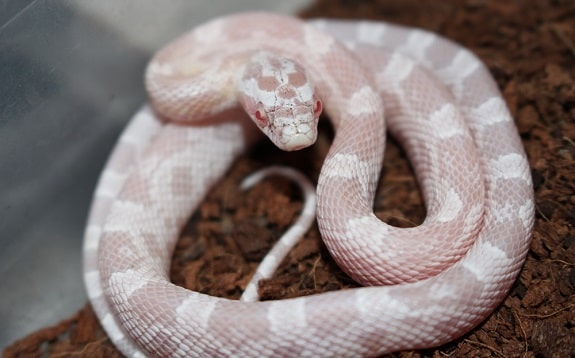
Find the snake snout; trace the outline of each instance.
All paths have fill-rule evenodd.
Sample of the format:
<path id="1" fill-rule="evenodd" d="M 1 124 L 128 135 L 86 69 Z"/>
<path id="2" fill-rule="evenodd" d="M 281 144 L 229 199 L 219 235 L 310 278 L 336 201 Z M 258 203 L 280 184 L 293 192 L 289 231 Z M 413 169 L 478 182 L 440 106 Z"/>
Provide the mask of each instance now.
<path id="1" fill-rule="evenodd" d="M 306 133 L 299 133 L 290 137 L 288 141 L 285 144 L 283 150 L 288 151 L 296 151 L 310 146 L 315 143 L 316 136 L 311 136 Z"/>

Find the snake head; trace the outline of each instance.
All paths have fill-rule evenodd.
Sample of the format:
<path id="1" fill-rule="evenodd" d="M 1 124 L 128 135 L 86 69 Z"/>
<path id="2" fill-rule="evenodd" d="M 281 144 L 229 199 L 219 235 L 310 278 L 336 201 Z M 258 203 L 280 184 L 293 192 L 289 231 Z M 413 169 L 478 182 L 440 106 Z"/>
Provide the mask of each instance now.
<path id="1" fill-rule="evenodd" d="M 309 146 L 316 142 L 317 134 L 317 123 L 323 107 L 311 80 L 301 65 L 289 59 L 278 57 L 266 52 L 258 52 L 249 61 L 238 84 L 240 103 L 253 121 L 260 129 L 278 148 L 288 151 L 298 150 Z"/>

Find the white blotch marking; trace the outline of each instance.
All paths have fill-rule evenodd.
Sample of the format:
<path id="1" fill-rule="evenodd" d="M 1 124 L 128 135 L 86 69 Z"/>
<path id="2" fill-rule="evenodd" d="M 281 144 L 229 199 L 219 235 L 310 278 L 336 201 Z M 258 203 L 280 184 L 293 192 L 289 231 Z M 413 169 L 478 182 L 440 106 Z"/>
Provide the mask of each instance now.
<path id="1" fill-rule="evenodd" d="M 521 179 L 525 181 L 530 181 L 530 173 L 528 164 L 522 155 L 515 153 L 509 153 L 511 154 L 500 155 L 497 159 L 491 160 L 489 168 L 492 176 L 501 179 Z"/>
<path id="2" fill-rule="evenodd" d="M 308 324 L 306 318 L 305 303 L 305 299 L 292 300 L 290 307 L 291 309 L 286 311 L 285 304 L 280 301 L 271 301 L 267 314 L 267 318 L 270 324 L 270 330 L 276 334 L 286 332 L 286 328 L 291 331 L 299 329 L 304 329 Z M 286 326 L 286 322 L 290 322 L 288 326 Z"/>
<path id="3" fill-rule="evenodd" d="M 533 223 L 534 217 L 534 205 L 533 201 L 529 199 L 524 205 L 520 206 L 519 210 L 518 211 L 518 215 L 525 229 L 531 229 Z"/>
<path id="4" fill-rule="evenodd" d="M 463 203 L 460 197 L 452 187 L 447 194 L 447 196 L 444 202 L 439 211 L 437 219 L 441 222 L 447 222 L 451 221 L 457 217 L 461 212 L 462 206 L 463 208 Z"/>
<path id="5" fill-rule="evenodd" d="M 196 293 L 191 293 L 176 309 L 176 314 L 178 315 L 177 320 L 185 324 L 190 325 L 190 322 L 186 321 L 189 319 L 193 320 L 194 324 L 193 326 L 199 325 L 201 328 L 206 329 L 209 327 L 209 320 L 217 304 L 217 300 L 212 298 L 210 299 L 200 299 L 200 296 Z M 193 328 L 197 330 L 197 327 Z"/>
<path id="6" fill-rule="evenodd" d="M 133 353 L 132 357 L 135 358 L 147 358 L 147 356 L 143 353 L 141 351 L 137 351 Z"/>
<path id="7" fill-rule="evenodd" d="M 118 326 L 111 313 L 107 313 L 103 319 L 102 320 L 102 326 L 106 328 L 106 333 L 109 335 L 113 342 L 118 342 L 124 338 L 124 335 L 119 326 Z"/>
<path id="8" fill-rule="evenodd" d="M 395 317 L 404 317 L 417 316 L 421 313 L 416 307 L 412 307 L 398 300 L 393 298 L 385 291 L 378 291 L 373 288 L 369 288 L 369 289 L 355 290 L 355 308 L 362 313 L 362 318 L 367 322 L 372 321 L 377 317 L 377 313 L 373 311 L 375 302 L 385 302 L 385 314 Z"/>
<path id="9" fill-rule="evenodd" d="M 438 287 L 436 285 L 435 291 L 435 295 L 439 300 L 452 298 L 450 299 L 456 298 L 456 299 L 460 296 L 460 292 L 457 288 L 457 284 L 453 283 L 455 282 L 443 280 L 442 282 L 440 279 Z"/>
<path id="10" fill-rule="evenodd" d="M 316 53 L 322 55 L 328 53 L 331 49 L 333 45 L 335 40 L 333 37 L 329 36 L 315 28 L 311 25 L 306 25 L 304 28 L 304 41 L 306 46 L 313 49 Z"/>
<path id="11" fill-rule="evenodd" d="M 356 35 L 357 41 L 362 43 L 379 46 L 383 36 L 385 32 L 385 28 L 378 24 L 367 22 L 361 22 L 357 27 L 357 31 Z"/>
<path id="12" fill-rule="evenodd" d="M 447 103 L 438 110 L 433 112 L 430 116 L 430 120 L 433 124 L 434 130 L 434 136 L 441 139 L 446 139 L 463 134 L 464 130 L 462 127 L 462 121 L 457 119 L 461 118 L 455 106 L 451 103 Z"/>
<path id="13" fill-rule="evenodd" d="M 97 250 L 100 238 L 102 234 L 102 227 L 99 225 L 91 225 L 86 228 L 84 237 L 84 251 L 93 251 Z"/>
<path id="14" fill-rule="evenodd" d="M 125 181 L 126 177 L 126 173 L 119 173 L 111 169 L 106 169 L 103 173 L 95 195 L 103 197 L 115 198 L 121 189 Z"/>
<path id="15" fill-rule="evenodd" d="M 134 222 L 135 218 L 141 218 L 142 214 L 149 210 L 144 205 L 126 201 L 116 201 L 110 211 L 113 215 L 109 215 L 106 223 L 104 229 L 105 232 L 122 231 L 126 232 L 135 228 L 130 224 Z M 140 231 L 136 229 L 132 234 L 138 235 Z"/>
<path id="16" fill-rule="evenodd" d="M 255 93 L 258 94 L 258 99 L 261 100 L 265 107 L 269 107 L 274 106 L 277 100 L 274 91 L 268 91 L 260 88 L 258 84 L 257 79 L 253 78 L 243 79 L 238 82 L 238 91 L 249 97 L 253 97 Z"/>
<path id="17" fill-rule="evenodd" d="M 369 246 L 375 256 L 380 252 L 379 247 L 382 239 L 385 237 L 389 230 L 389 226 L 387 224 L 383 223 L 372 213 L 368 214 L 369 215 L 349 219 L 346 223 L 345 236 L 348 240 L 345 245 L 348 247 L 352 247 L 356 249 L 361 249 Z M 377 228 L 376 232 L 368 229 Z"/>
<path id="18" fill-rule="evenodd" d="M 139 148 L 144 148 L 148 143 L 150 137 L 154 136 L 162 125 L 160 121 L 156 117 L 154 113 L 149 105 L 145 105 L 136 115 L 132 121 L 128 125 L 121 138 L 122 141 L 129 137 L 134 139 L 134 145 Z"/>
<path id="19" fill-rule="evenodd" d="M 426 63 L 426 57 L 425 53 L 427 49 L 438 37 L 425 31 L 415 29 L 410 32 L 404 47 L 406 52 L 410 54 L 411 57 L 418 59 L 419 62 Z"/>
<path id="20" fill-rule="evenodd" d="M 460 49 L 454 58 L 451 64 L 445 68 L 437 71 L 437 76 L 450 86 L 454 96 L 458 101 L 462 98 L 464 91 L 464 81 L 468 76 L 480 67 L 480 63 L 467 49 Z"/>
<path id="21" fill-rule="evenodd" d="M 349 180 L 357 180 L 360 184 L 363 196 L 367 194 L 368 183 L 370 171 L 370 164 L 359 159 L 358 155 L 337 153 L 325 161 L 324 166 L 327 170 L 324 171 L 326 176 L 332 178 L 341 178 Z"/>
<path id="22" fill-rule="evenodd" d="M 127 130 L 125 134 L 123 134 L 119 141 L 122 145 L 129 146 L 133 146 L 136 152 L 141 152 L 144 147 L 144 143 L 148 144 L 149 140 L 149 136 L 145 137 L 146 136 L 141 136 L 134 133 L 131 133 L 132 131 Z"/>
<path id="23" fill-rule="evenodd" d="M 88 297 L 92 300 L 101 296 L 102 294 L 102 289 L 100 283 L 100 275 L 98 269 L 93 271 L 85 272 L 84 275 L 84 279 L 86 286 L 90 288 L 88 291 Z"/>
<path id="24" fill-rule="evenodd" d="M 476 243 L 475 249 L 478 251 L 472 256 L 476 260 L 463 260 L 462 265 L 476 277 L 480 282 L 487 282 L 492 279 L 493 273 L 500 270 L 500 267 L 512 265 L 513 259 L 507 257 L 506 253 L 499 248 L 494 246 L 488 242 Z M 487 261 L 494 263 L 498 265 L 485 265 Z"/>
<path id="25" fill-rule="evenodd" d="M 224 32 L 223 33 L 223 28 L 225 21 L 222 19 L 216 19 L 204 25 L 199 27 L 194 30 L 194 39 L 200 43 L 203 43 L 207 45 L 211 45 L 222 40 Z"/>
<path id="26" fill-rule="evenodd" d="M 116 272 L 111 274 L 109 281 L 109 287 L 121 287 L 126 299 L 130 297 L 135 291 L 145 286 L 146 285 L 146 281 L 142 279 L 142 273 L 132 269 L 129 269 L 124 272 Z M 124 295 L 121 296 L 124 297 Z"/>
<path id="27" fill-rule="evenodd" d="M 366 114 L 372 114 L 377 113 L 373 110 L 377 108 L 377 106 L 373 106 L 374 101 L 376 104 L 379 100 L 379 95 L 369 86 L 363 86 L 360 90 L 355 92 L 351 97 L 348 105 L 350 109 L 349 112 L 352 116 L 360 116 Z"/>
<path id="28" fill-rule="evenodd" d="M 309 23 L 318 29 L 323 31 L 327 31 L 326 30 L 328 26 L 328 22 L 326 20 L 322 19 L 313 19 L 315 20 L 310 20 Z"/>
<path id="29" fill-rule="evenodd" d="M 152 73 L 162 76 L 170 76 L 174 75 L 175 71 L 173 65 L 170 63 L 164 63 L 157 61 L 152 61 L 149 66 L 148 69 L 149 72 Z"/>
<path id="30" fill-rule="evenodd" d="M 480 64 L 473 54 L 466 49 L 460 49 L 454 57 L 452 63 L 446 68 L 439 71 L 440 73 L 448 78 L 453 79 L 459 78 L 464 79 L 471 74 L 478 68 Z"/>
<path id="31" fill-rule="evenodd" d="M 475 225 L 479 217 L 484 214 L 484 204 L 485 203 L 482 202 L 478 203 L 473 203 L 466 216 L 464 221 L 465 223 L 465 227 L 470 227 L 473 225 Z"/>
<path id="32" fill-rule="evenodd" d="M 344 43 L 345 47 L 352 51 L 355 51 L 358 44 L 356 42 L 350 41 L 341 41 Z"/>
<path id="33" fill-rule="evenodd" d="M 382 76 L 387 79 L 393 80 L 396 83 L 402 82 L 406 78 L 410 75 L 414 67 L 414 62 L 406 57 L 398 53 L 394 52 L 389 60 L 389 62 L 381 75 Z"/>
<path id="34" fill-rule="evenodd" d="M 505 122 L 509 122 L 512 120 L 507 108 L 505 101 L 499 97 L 493 97 L 491 98 L 475 108 L 471 110 L 472 115 L 476 117 L 482 119 L 477 123 L 484 126 Z"/>

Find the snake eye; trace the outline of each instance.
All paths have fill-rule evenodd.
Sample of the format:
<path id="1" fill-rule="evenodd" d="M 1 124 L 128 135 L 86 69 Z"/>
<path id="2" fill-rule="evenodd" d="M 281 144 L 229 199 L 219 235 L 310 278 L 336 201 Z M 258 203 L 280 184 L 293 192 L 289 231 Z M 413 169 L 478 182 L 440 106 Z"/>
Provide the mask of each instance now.
<path id="1" fill-rule="evenodd" d="M 315 117 L 319 117 L 322 111 L 322 104 L 320 100 L 317 100 L 315 103 L 313 111 Z"/>
<path id="2" fill-rule="evenodd" d="M 254 107 L 253 117 L 257 125 L 261 128 L 267 127 L 269 123 L 268 115 L 262 102 L 257 102 Z"/>

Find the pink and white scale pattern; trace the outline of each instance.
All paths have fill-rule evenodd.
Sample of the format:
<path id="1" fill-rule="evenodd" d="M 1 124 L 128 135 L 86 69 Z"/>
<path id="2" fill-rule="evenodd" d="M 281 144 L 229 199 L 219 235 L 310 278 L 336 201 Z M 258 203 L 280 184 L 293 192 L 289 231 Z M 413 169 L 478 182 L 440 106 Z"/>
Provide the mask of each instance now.
<path id="1" fill-rule="evenodd" d="M 485 319 L 507 294 L 522 265 L 529 246 L 534 215 L 533 192 L 529 168 L 517 131 L 494 81 L 480 61 L 467 50 L 432 33 L 375 22 L 314 21 L 309 23 L 273 14 L 247 13 L 216 19 L 175 40 L 152 59 L 145 78 L 155 112 L 146 106 L 136 115 L 120 139 L 98 183 L 85 237 L 85 281 L 91 302 L 114 344 L 129 356 L 373 356 L 394 351 L 435 346 L 457 338 Z M 256 138 L 255 126 L 237 111 L 236 71 L 247 57 L 260 50 L 276 52 L 299 61 L 313 79 L 325 108 L 337 131 L 321 172 L 318 187 L 318 223 L 324 240 L 334 258 L 349 275 L 367 286 L 389 284 L 277 301 L 244 302 L 208 296 L 173 285 L 168 280 L 169 263 L 179 231 L 211 185 L 223 175 L 233 160 Z M 373 215 L 373 198 L 382 162 L 386 127 L 398 139 L 408 153 L 422 189 L 428 215 L 422 226 L 401 230 L 385 224 Z"/>

